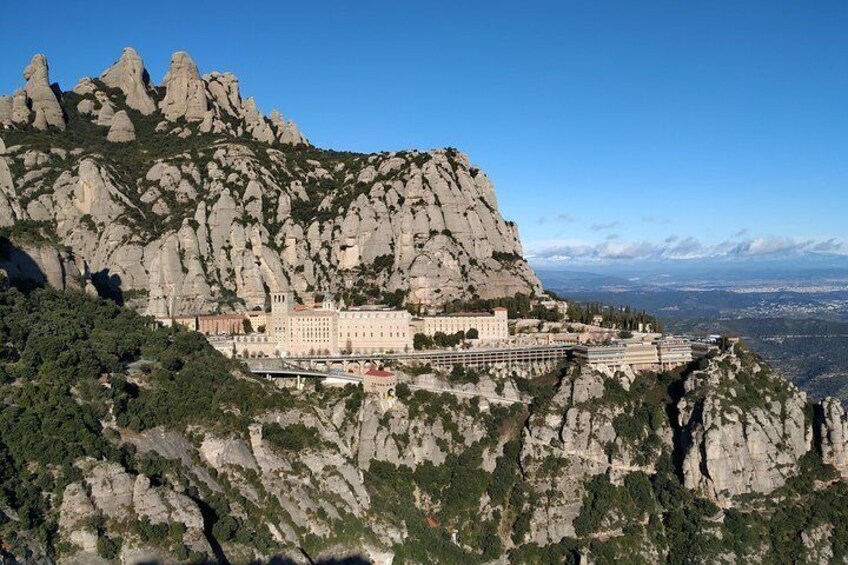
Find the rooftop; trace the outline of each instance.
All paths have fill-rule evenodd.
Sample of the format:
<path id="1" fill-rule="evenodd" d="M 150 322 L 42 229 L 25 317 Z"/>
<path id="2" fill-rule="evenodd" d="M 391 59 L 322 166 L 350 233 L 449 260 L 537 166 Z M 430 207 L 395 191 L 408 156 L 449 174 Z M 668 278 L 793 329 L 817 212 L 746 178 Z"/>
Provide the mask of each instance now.
<path id="1" fill-rule="evenodd" d="M 371 369 L 364 374 L 368 376 L 383 377 L 391 377 L 395 375 L 387 371 L 376 369 Z"/>

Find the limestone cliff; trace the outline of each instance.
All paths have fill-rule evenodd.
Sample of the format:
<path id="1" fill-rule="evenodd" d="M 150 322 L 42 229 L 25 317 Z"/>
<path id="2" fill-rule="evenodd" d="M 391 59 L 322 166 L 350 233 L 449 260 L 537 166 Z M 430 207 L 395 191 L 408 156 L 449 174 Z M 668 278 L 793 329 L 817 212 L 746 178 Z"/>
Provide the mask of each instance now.
<path id="1" fill-rule="evenodd" d="M 492 182 L 464 156 L 453 149 L 367 154 L 343 153 L 313 148 L 295 125 L 275 111 L 264 117 L 253 99 L 242 99 L 237 78 L 228 72 L 202 75 L 187 53 L 175 53 L 162 85 L 152 86 L 139 54 L 129 48 L 99 79 L 85 78 L 58 98 L 48 86 L 46 58 L 37 55 L 25 74 L 29 82 L 21 97 L 0 97 L 0 225 L 10 237 L 33 228 L 67 252 L 78 271 L 107 281 L 111 295 L 123 294 L 140 311 L 159 316 L 265 306 L 268 291 L 326 292 L 354 303 L 381 301 L 388 292 L 409 303 L 435 307 L 451 299 L 488 298 L 540 291 L 540 282 L 524 260 L 516 226 L 500 217 Z"/>
<path id="2" fill-rule="evenodd" d="M 768 493 L 785 484 L 786 480 L 798 472 L 799 459 L 811 449 L 813 437 L 812 425 L 808 420 L 806 395 L 784 379 L 770 374 L 769 368 L 748 354 L 736 355 L 728 353 L 719 357 L 704 370 L 693 373 L 685 383 L 685 393 L 678 405 L 684 448 L 683 473 L 685 485 L 723 503 L 737 494 Z"/>

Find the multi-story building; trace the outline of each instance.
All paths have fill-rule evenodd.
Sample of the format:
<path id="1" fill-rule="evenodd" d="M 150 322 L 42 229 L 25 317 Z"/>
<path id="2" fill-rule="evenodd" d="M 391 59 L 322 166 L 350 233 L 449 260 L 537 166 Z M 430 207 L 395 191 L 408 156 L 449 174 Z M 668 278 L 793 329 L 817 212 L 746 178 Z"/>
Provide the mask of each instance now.
<path id="1" fill-rule="evenodd" d="M 245 316 L 242 314 L 229 314 L 227 315 L 203 315 L 197 317 L 197 329 L 199 332 L 209 336 L 234 335 L 244 334 L 244 324 Z"/>
<path id="2" fill-rule="evenodd" d="M 338 324 L 339 346 L 342 351 L 350 353 L 402 352 L 408 351 L 412 348 L 411 315 L 406 311 L 388 309 L 384 308 L 363 307 L 354 309 L 338 311 Z"/>
<path id="3" fill-rule="evenodd" d="M 625 355 L 626 349 L 624 344 L 617 343 L 606 345 L 579 345 L 574 347 L 573 352 L 573 356 L 579 363 L 591 366 L 604 365 L 612 369 L 617 369 L 625 366 Z"/>
<path id="4" fill-rule="evenodd" d="M 632 367 L 635 371 L 656 369 L 659 365 L 658 347 L 653 343 L 636 340 L 629 340 L 624 342 L 625 349 L 624 362 Z"/>
<path id="5" fill-rule="evenodd" d="M 438 332 L 450 335 L 460 332 L 467 334 L 469 330 L 475 329 L 478 335 L 478 339 L 482 341 L 493 341 L 509 339 L 507 308 L 495 308 L 493 313 L 457 313 L 435 316 L 429 316 L 414 321 L 415 332 L 431 336 Z"/>
<path id="6" fill-rule="evenodd" d="M 692 361 L 692 346 L 690 341 L 686 339 L 669 337 L 660 339 L 655 342 L 658 350 L 660 368 L 664 370 L 669 370 L 679 366 L 684 365 Z"/>
<path id="7" fill-rule="evenodd" d="M 335 355 L 339 353 L 338 336 L 338 312 L 334 311 L 304 309 L 291 312 L 288 325 L 289 335 L 284 338 L 284 344 L 281 349 L 290 355 L 299 356 L 322 354 L 331 354 Z"/>
<path id="8" fill-rule="evenodd" d="M 573 358 L 579 362 L 591 366 L 605 366 L 614 370 L 620 369 L 626 366 L 638 371 L 645 370 L 670 370 L 688 363 L 692 361 L 692 346 L 688 340 L 679 338 L 663 338 L 651 342 L 647 341 L 633 340 L 612 343 L 608 345 L 578 345 L 573 348 Z"/>
<path id="9" fill-rule="evenodd" d="M 266 329 L 276 343 L 276 352 L 281 355 L 302 356 L 320 354 L 337 355 L 343 351 L 349 353 L 403 352 L 412 349 L 412 337 L 410 329 L 411 316 L 408 312 L 376 307 L 339 310 L 332 301 L 326 300 L 320 307 L 308 308 L 294 305 L 294 293 L 273 293 L 270 326 Z"/>
<path id="10" fill-rule="evenodd" d="M 272 294 L 271 328 L 268 332 L 276 343 L 276 354 L 298 356 L 321 354 L 338 354 L 338 313 L 328 309 L 310 309 L 296 305 L 293 292 Z"/>

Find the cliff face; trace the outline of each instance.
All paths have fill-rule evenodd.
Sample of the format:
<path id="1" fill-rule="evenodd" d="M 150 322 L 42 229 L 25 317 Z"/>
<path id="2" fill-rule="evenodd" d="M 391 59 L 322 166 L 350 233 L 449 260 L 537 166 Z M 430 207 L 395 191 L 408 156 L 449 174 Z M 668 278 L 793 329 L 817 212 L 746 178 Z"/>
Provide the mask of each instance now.
<path id="1" fill-rule="evenodd" d="M 812 449 L 814 427 L 808 417 L 806 396 L 789 382 L 770 374 L 769 368 L 748 355 L 725 355 L 702 371 L 694 373 L 685 383 L 685 394 L 678 405 L 684 450 L 683 471 L 685 485 L 721 503 L 728 503 L 736 495 L 754 493 L 769 493 L 785 484 L 788 478 L 798 473 L 799 460 Z"/>
<path id="2" fill-rule="evenodd" d="M 407 303 L 435 306 L 456 298 L 487 298 L 540 291 L 540 283 L 524 260 L 516 226 L 500 217 L 491 181 L 463 155 L 451 149 L 363 155 L 313 149 L 294 124 L 273 111 L 269 118 L 261 114 L 252 99 L 241 99 L 237 78 L 227 72 L 202 75 L 185 53 L 176 53 L 162 85 L 152 86 L 139 56 L 130 49 L 98 79 L 84 79 L 71 91 L 47 97 L 42 84 L 48 82 L 46 59 L 38 55 L 27 70 L 33 87 L 0 101 L 0 223 L 12 241 L 23 232 L 39 234 L 44 244 L 65 249 L 79 272 L 93 276 L 113 294 L 123 293 L 134 307 L 156 316 L 264 306 L 268 291 L 327 292 L 354 303 L 380 301 L 386 293 L 403 296 Z"/>
<path id="3" fill-rule="evenodd" d="M 807 522 L 770 525 L 783 512 L 805 513 L 811 497 L 833 499 L 827 504 L 843 504 L 848 493 L 836 472 L 808 465 L 823 450 L 825 462 L 844 472 L 844 465 L 832 452 L 845 453 L 844 414 L 827 402 L 816 421 L 806 417 L 805 397 L 746 352 L 727 352 L 684 376 L 585 372 L 571 366 L 547 394 L 540 390 L 528 415 L 517 403 L 511 408 L 426 393 L 403 392 L 391 411 L 373 398 L 309 392 L 293 407 L 260 415 L 244 433 L 224 434 L 195 426 L 189 442 L 181 432 L 160 427 L 137 434 L 118 429 L 138 451 L 178 462 L 162 486 L 111 463 L 77 462 L 84 479 L 66 487 L 59 515 L 60 535 L 79 551 L 71 558 L 95 557 L 98 532 L 91 529 L 91 516 L 106 516 L 106 534 L 130 511 L 154 524 L 181 524 L 182 544 L 194 554 L 212 555 L 209 530 L 195 500 L 182 494 L 176 476 L 197 486 L 202 498 L 223 495 L 234 507 L 238 523 L 270 532 L 261 538 L 287 555 L 306 544 L 312 557 L 333 558 L 358 555 L 384 564 L 411 554 L 437 562 L 483 562 L 501 554 L 518 563 L 550 558 L 639 559 L 649 562 L 672 561 L 686 555 L 698 561 L 717 562 L 792 555 L 769 539 L 782 527 L 795 527 L 804 559 L 814 555 L 829 557 L 848 539 L 848 531 L 820 507 Z M 268 426 L 276 424 L 288 430 L 299 426 L 315 432 L 311 441 L 295 450 L 281 449 L 268 436 Z M 125 535 L 121 557 L 167 558 L 171 549 Z M 217 549 L 231 560 L 256 559 L 259 555 L 234 538 Z M 427 535 L 457 531 L 457 545 L 428 547 Z M 755 390 L 763 393 L 759 408 L 746 405 Z M 813 425 L 822 426 L 821 443 L 813 443 Z M 739 544 L 739 523 L 744 524 L 746 544 Z M 691 522 L 685 526 L 675 522 L 676 512 Z M 525 380 L 513 373 L 504 386 Z M 484 376 L 477 386 L 488 387 L 493 381 Z"/>

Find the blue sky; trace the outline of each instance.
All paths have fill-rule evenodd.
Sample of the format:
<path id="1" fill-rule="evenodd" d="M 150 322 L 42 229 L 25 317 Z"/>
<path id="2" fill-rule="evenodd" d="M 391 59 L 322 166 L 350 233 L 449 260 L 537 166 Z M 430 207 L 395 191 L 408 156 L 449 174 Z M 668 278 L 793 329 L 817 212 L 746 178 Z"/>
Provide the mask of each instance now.
<path id="1" fill-rule="evenodd" d="M 80 77 L 100 74 L 128 44 L 139 50 L 155 83 L 163 78 L 172 51 L 188 50 L 203 72 L 230 71 L 239 76 L 243 95 L 254 96 L 263 112 L 277 107 L 321 147 L 366 151 L 453 146 L 463 150 L 493 178 L 503 215 L 518 222 L 525 247 L 537 264 L 678 259 L 709 256 L 742 258 L 848 252 L 848 3 L 843 1 L 799 2 L 438 2 L 148 2 L 86 2 L 85 8 L 64 2 L 40 2 L 37 15 L 28 3 L 4 2 L 0 55 L 0 93 L 22 86 L 21 72 L 35 51 L 48 55 L 52 79 L 68 90 Z"/>

